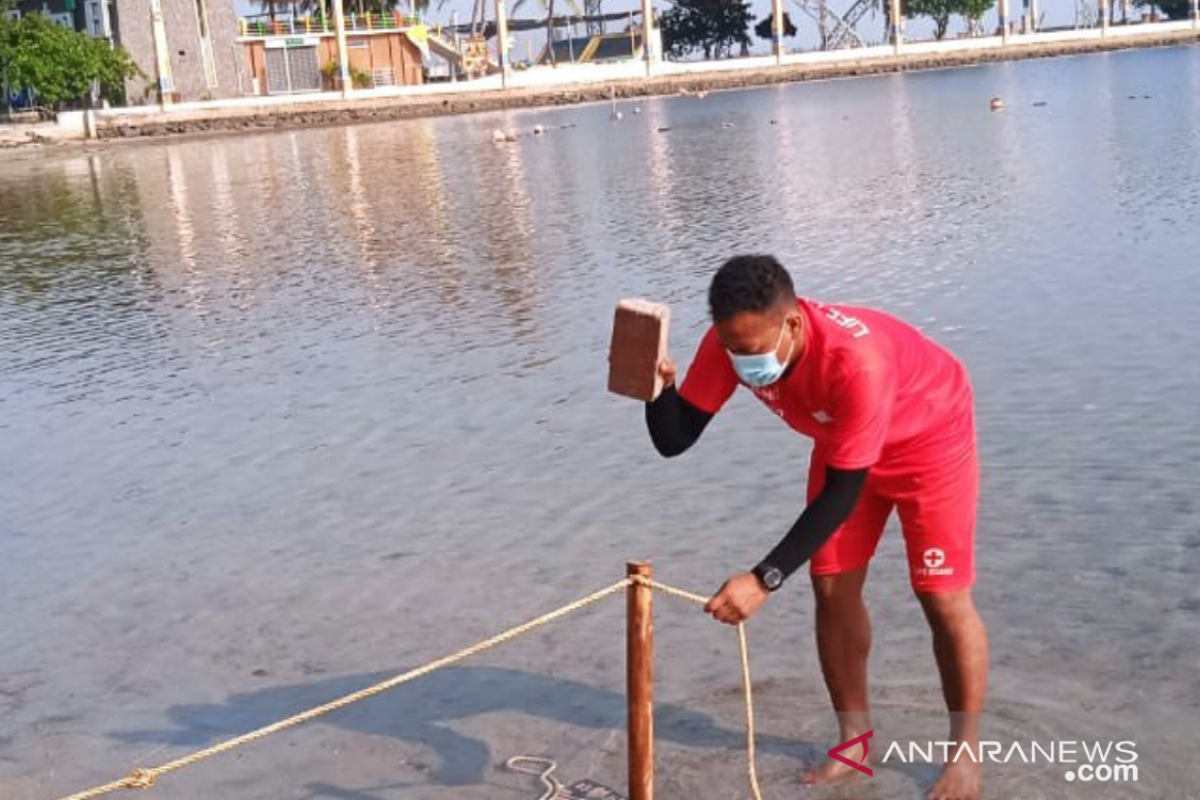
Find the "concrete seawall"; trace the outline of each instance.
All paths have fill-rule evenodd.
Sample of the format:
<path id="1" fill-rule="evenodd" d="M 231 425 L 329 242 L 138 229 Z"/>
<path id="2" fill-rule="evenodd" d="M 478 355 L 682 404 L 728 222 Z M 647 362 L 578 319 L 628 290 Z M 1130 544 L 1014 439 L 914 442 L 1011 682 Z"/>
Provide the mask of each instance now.
<path id="1" fill-rule="evenodd" d="M 999 37 L 907 43 L 898 52 L 892 45 L 852 50 L 805 53 L 695 63 L 662 62 L 647 76 L 645 63 L 545 67 L 513 74 L 503 88 L 497 75 L 476 81 L 365 91 L 348 100 L 336 94 L 247 98 L 231 101 L 179 105 L 164 111 L 155 106 L 96 112 L 83 123 L 67 122 L 88 135 L 102 139 L 290 128 L 603 101 L 614 95 L 621 98 L 676 94 L 682 90 L 719 90 L 772 84 L 975 65 L 1003 61 L 1072 55 L 1135 48 L 1192 45 L 1200 43 L 1200 27 L 1190 21 L 1118 26 L 1103 32 L 1098 28 L 1010 36 L 1006 42 Z"/>

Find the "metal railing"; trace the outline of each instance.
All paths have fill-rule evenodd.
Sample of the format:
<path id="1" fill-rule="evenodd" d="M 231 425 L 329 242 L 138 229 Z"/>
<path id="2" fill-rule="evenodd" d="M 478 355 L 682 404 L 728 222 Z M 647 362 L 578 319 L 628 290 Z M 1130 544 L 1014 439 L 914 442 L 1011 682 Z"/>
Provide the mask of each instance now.
<path id="1" fill-rule="evenodd" d="M 266 18 L 238 18 L 239 36 L 246 37 L 289 36 L 334 33 L 334 20 L 319 13 L 308 16 L 270 19 Z M 420 15 L 385 12 L 366 12 L 362 14 L 348 13 L 344 15 L 346 32 L 367 32 L 385 30 L 400 30 L 426 24 Z"/>

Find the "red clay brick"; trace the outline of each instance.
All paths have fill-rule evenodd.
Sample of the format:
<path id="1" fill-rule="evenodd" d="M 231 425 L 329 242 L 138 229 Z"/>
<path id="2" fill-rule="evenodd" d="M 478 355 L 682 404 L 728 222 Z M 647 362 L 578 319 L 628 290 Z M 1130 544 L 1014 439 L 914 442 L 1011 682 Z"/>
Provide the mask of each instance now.
<path id="1" fill-rule="evenodd" d="M 668 332 L 670 312 L 667 306 L 642 299 L 624 299 L 619 302 L 616 309 L 610 347 L 608 389 L 615 393 L 646 401 L 656 398 L 662 389 L 662 381 L 657 372 L 657 365 L 660 359 L 667 354 Z"/>

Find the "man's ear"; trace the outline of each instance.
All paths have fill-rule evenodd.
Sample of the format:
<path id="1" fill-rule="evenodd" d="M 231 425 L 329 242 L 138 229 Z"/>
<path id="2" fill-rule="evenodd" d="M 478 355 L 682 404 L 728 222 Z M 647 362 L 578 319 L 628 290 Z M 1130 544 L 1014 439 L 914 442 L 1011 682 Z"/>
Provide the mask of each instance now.
<path id="1" fill-rule="evenodd" d="M 803 323 L 801 314 L 797 313 L 788 317 L 788 322 L 792 336 L 799 340 L 803 331 Z"/>

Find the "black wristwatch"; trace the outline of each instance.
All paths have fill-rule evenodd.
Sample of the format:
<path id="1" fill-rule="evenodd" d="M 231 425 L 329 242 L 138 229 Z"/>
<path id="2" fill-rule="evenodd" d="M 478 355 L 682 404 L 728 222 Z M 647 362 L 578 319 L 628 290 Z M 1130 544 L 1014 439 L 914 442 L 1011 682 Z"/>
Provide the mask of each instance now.
<path id="1" fill-rule="evenodd" d="M 769 592 L 773 592 L 782 586 L 784 579 L 783 573 L 777 568 L 763 561 L 752 570 L 753 574 L 758 578 L 760 582 Z"/>

